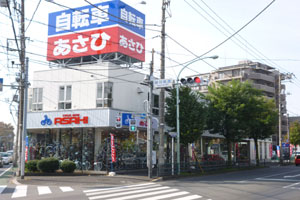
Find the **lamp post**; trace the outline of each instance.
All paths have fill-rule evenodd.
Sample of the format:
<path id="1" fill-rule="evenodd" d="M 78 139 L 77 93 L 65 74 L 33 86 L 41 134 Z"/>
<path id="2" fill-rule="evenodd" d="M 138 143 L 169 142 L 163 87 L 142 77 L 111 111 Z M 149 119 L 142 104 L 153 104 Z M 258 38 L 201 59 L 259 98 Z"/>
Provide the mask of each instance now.
<path id="1" fill-rule="evenodd" d="M 180 71 L 178 74 L 176 81 L 176 105 L 177 113 L 176 111 L 177 128 L 177 158 L 178 172 L 178 176 L 180 173 L 180 128 L 179 111 L 179 78 L 183 70 L 191 64 L 197 61 L 206 59 L 210 58 L 212 59 L 216 59 L 219 57 L 215 55 L 216 56 L 204 57 L 199 57 L 195 59 L 189 63 L 184 66 Z"/>

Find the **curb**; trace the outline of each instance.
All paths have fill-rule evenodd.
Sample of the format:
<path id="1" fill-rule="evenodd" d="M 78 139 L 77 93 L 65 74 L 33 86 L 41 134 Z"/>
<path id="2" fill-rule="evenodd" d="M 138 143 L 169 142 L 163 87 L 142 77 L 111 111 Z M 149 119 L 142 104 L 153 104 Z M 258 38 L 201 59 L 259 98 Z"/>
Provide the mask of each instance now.
<path id="1" fill-rule="evenodd" d="M 22 185 L 22 184 L 18 182 L 17 177 L 13 177 L 11 181 L 13 184 L 18 185 Z"/>

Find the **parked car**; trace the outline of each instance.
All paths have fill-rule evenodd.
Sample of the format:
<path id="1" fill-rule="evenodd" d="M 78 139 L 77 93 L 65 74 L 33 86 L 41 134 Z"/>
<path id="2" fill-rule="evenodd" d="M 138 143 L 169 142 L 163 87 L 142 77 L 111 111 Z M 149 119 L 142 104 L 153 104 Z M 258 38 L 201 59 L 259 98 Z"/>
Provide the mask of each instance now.
<path id="1" fill-rule="evenodd" d="M 295 158 L 295 164 L 296 166 L 300 165 L 300 155 L 297 155 Z"/>
<path id="2" fill-rule="evenodd" d="M 9 154 L 5 152 L 0 152 L 3 162 L 4 165 L 6 165 L 10 163 L 10 161 Z"/>
<path id="3" fill-rule="evenodd" d="M 202 161 L 205 162 L 212 162 L 221 163 L 225 163 L 224 157 L 223 159 L 220 155 L 216 154 L 205 154 L 204 156 L 203 154 Z"/>
<path id="4" fill-rule="evenodd" d="M 8 151 L 5 153 L 9 154 L 9 159 L 11 164 L 13 161 L 13 151 L 11 150 L 12 151 Z"/>

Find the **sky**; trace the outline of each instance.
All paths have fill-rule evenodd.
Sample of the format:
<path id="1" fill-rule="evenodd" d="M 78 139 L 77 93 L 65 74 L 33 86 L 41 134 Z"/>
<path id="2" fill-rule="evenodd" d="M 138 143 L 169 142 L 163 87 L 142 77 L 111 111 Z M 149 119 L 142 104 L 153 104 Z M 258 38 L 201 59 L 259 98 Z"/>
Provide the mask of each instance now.
<path id="1" fill-rule="evenodd" d="M 205 59 L 205 62 L 199 61 L 192 64 L 182 72 L 182 77 L 201 73 L 206 73 L 221 67 L 238 64 L 239 61 L 248 60 L 260 62 L 273 67 L 283 73 L 294 73 L 293 80 L 285 82 L 287 97 L 287 109 L 290 116 L 300 116 L 300 106 L 298 102 L 300 98 L 300 70 L 299 66 L 300 62 L 300 0 L 294 0 L 228 0 L 224 1 L 216 0 L 170 0 L 166 13 L 166 78 L 175 79 L 182 68 L 184 63 L 208 52 L 205 56 L 219 55 L 218 60 Z M 50 69 L 46 59 L 48 13 L 66 9 L 54 3 L 57 3 L 68 7 L 80 7 L 88 4 L 83 0 L 55 0 L 51 2 L 43 0 L 25 0 L 25 7 L 27 47 L 26 51 L 37 55 L 26 53 L 30 60 L 29 65 L 29 81 L 33 82 L 33 71 Z M 151 50 L 155 49 L 154 66 L 155 76 L 160 77 L 161 26 L 162 0 L 146 0 L 146 4 L 141 4 L 139 0 L 122 0 L 146 15 L 146 59 L 140 72 L 149 73 L 149 64 L 151 60 Z M 19 62 L 15 52 L 10 51 L 7 57 L 7 40 L 10 47 L 14 48 L 12 27 L 7 8 L 0 9 L 0 78 L 4 78 L 4 85 L 16 84 L 15 78 Z M 0 121 L 14 125 L 17 121 L 16 114 L 16 103 L 11 103 L 15 90 L 5 86 L 0 95 Z M 243 27 L 241 31 L 222 45 L 217 46 Z M 17 34 L 19 34 L 18 26 L 18 18 L 13 10 Z M 89 0 L 90 3 L 98 3 L 102 0 Z M 263 9 L 265 9 L 258 17 L 253 20 Z M 29 24 L 35 10 L 35 14 L 31 23 Z M 271 2 L 274 2 L 266 9 Z"/>

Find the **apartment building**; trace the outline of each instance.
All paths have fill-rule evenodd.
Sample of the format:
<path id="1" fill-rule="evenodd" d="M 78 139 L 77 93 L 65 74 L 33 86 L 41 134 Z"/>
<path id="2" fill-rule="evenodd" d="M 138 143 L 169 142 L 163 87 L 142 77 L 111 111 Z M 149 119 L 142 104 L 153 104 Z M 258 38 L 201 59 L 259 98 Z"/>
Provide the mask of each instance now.
<path id="1" fill-rule="evenodd" d="M 256 88 L 262 90 L 265 96 L 271 99 L 274 99 L 277 106 L 279 109 L 279 101 L 281 105 L 281 132 L 282 142 L 286 142 L 282 139 L 287 135 L 288 130 L 287 121 L 286 97 L 285 92 L 285 85 L 283 85 L 279 79 L 280 72 L 274 68 L 265 64 L 257 62 L 247 61 L 240 61 L 237 65 L 233 65 L 220 68 L 211 72 L 203 74 L 193 75 L 194 76 L 199 76 L 209 84 L 205 85 L 193 86 L 193 90 L 198 90 L 204 94 L 208 92 L 208 86 L 214 83 L 218 82 L 224 84 L 232 80 L 248 81 Z M 273 137 L 264 141 L 260 141 L 260 148 L 265 150 L 263 151 L 269 155 L 261 155 L 262 158 L 268 157 L 268 158 L 272 157 L 272 152 L 276 150 L 276 146 L 279 145 L 279 131 L 272 136 Z M 254 152 L 254 145 L 249 145 L 252 150 L 249 152 Z M 260 154 L 262 154 L 263 150 L 260 150 Z M 279 94 L 279 87 L 281 91 Z M 278 100 L 280 95 L 280 101 Z M 269 146 L 272 145 L 272 147 Z"/>

